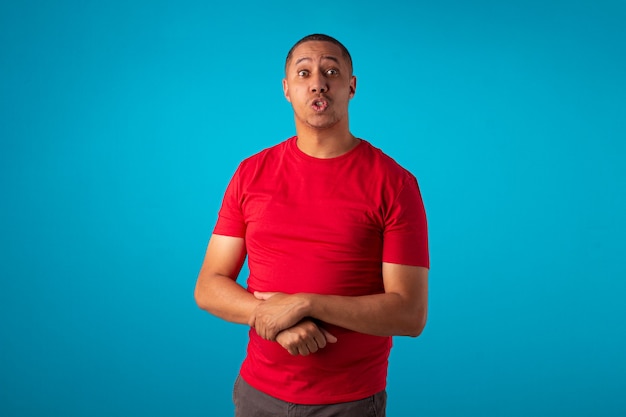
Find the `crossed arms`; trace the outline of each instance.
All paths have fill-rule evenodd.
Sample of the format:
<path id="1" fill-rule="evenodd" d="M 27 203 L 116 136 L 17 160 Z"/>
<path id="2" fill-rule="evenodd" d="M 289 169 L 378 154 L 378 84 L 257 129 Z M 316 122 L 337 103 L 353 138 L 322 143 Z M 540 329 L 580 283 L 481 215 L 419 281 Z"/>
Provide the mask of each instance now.
<path id="1" fill-rule="evenodd" d="M 227 321 L 251 325 L 263 339 L 277 342 L 292 354 L 306 355 L 337 341 L 335 337 L 323 328 L 321 321 L 366 334 L 382 336 L 405 335 L 415 337 L 421 333 L 426 323 L 427 312 L 428 268 L 386 263 L 382 267 L 385 293 L 353 297 L 302 293 L 290 294 L 267 292 L 256 292 L 252 295 L 235 281 L 242 267 L 246 254 L 244 239 L 213 234 L 210 239 L 205 258 L 195 287 L 195 298 L 199 307 Z"/>

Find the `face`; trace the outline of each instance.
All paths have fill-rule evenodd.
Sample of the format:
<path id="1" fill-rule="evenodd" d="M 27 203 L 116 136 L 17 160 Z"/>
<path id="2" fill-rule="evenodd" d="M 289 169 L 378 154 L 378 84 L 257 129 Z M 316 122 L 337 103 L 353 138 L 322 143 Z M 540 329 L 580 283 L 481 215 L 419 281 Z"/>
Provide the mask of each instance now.
<path id="1" fill-rule="evenodd" d="M 292 104 L 296 121 L 296 127 L 307 127 L 317 129 L 328 129 L 343 123 L 347 129 L 348 119 L 348 102 L 354 95 L 356 88 L 356 78 L 351 73 L 352 69 L 349 61 L 344 57 L 340 48 L 333 43 L 322 41 L 309 41 L 300 45 L 294 50 L 291 58 L 286 67 L 286 76 L 283 82 L 284 93 L 287 100 Z"/>

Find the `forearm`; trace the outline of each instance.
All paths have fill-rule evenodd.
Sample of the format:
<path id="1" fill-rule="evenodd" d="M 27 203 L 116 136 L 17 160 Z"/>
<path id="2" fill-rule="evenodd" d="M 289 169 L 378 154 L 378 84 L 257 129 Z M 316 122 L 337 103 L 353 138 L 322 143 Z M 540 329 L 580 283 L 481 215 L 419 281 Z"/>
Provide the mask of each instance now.
<path id="1" fill-rule="evenodd" d="M 396 293 L 385 293 L 372 295 L 351 297 L 347 296 L 322 295 L 316 294 L 299 294 L 306 303 L 306 315 L 325 322 L 362 333 L 380 336 L 387 336 L 404 335 L 416 337 L 422 332 L 426 322 L 427 310 L 426 305 L 420 305 L 413 300 Z"/>
<path id="2" fill-rule="evenodd" d="M 195 300 L 200 308 L 218 317 L 230 322 L 241 324 L 247 324 L 252 313 L 260 301 L 238 284 L 231 277 L 216 274 L 198 281 L 195 290 Z"/>

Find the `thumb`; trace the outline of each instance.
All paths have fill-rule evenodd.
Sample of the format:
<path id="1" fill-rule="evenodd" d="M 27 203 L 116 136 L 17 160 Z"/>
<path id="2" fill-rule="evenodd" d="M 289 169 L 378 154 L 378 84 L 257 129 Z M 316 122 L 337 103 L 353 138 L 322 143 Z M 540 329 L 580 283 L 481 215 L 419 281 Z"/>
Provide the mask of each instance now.
<path id="1" fill-rule="evenodd" d="M 277 293 L 273 292 L 266 292 L 254 291 L 254 293 L 253 293 L 256 298 L 260 300 L 267 300 Z"/>
<path id="2" fill-rule="evenodd" d="M 336 343 L 338 339 L 336 337 L 326 330 L 322 328 L 322 332 L 328 343 Z"/>

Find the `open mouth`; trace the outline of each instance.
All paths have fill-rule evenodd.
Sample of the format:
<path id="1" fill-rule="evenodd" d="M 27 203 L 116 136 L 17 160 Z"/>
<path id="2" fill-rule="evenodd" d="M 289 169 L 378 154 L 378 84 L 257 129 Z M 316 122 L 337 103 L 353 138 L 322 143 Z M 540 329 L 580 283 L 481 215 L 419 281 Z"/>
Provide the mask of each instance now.
<path id="1" fill-rule="evenodd" d="M 320 112 L 325 110 L 328 106 L 328 102 L 326 100 L 322 99 L 317 99 L 319 100 L 314 100 L 311 106 L 316 112 Z"/>

